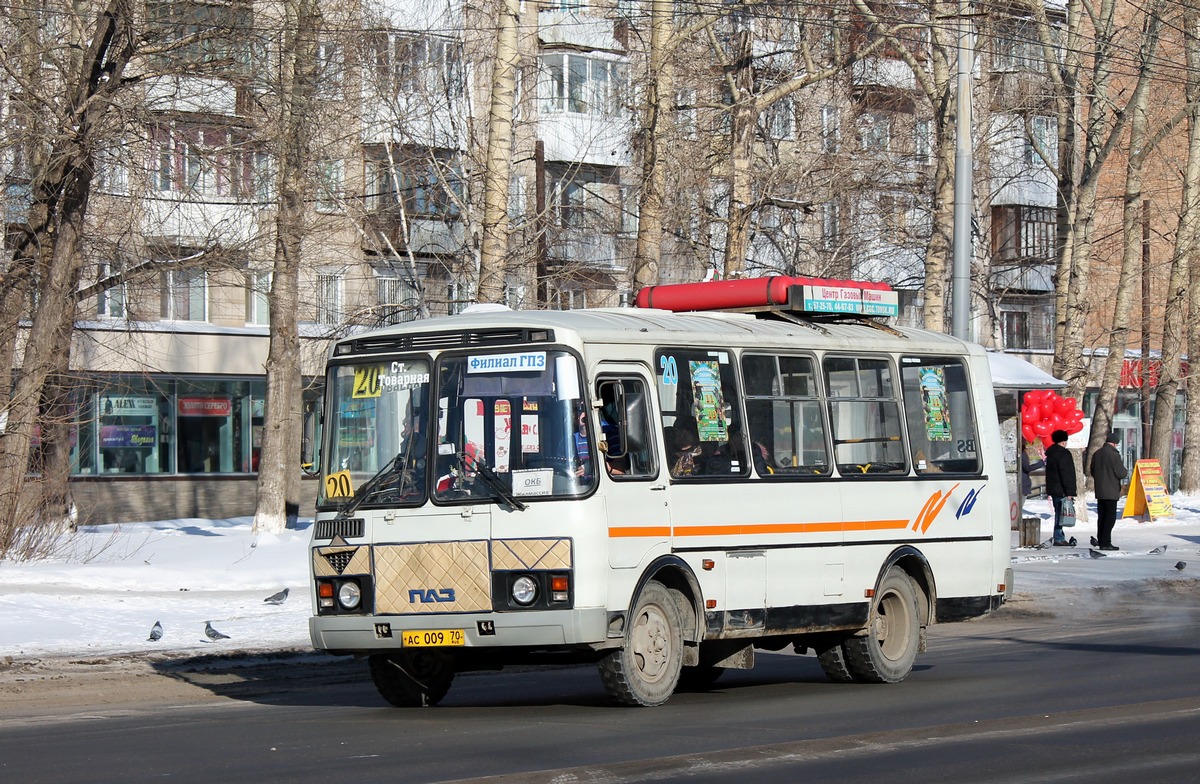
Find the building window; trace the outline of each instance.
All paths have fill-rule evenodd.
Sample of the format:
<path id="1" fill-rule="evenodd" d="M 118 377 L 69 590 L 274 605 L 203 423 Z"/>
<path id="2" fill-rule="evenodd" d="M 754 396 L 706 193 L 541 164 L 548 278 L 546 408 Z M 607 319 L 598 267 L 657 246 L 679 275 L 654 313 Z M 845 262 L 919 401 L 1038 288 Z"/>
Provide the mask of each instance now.
<path id="1" fill-rule="evenodd" d="M 583 309 L 588 307 L 586 290 L 575 288 L 561 288 L 555 287 L 550 292 L 550 309 L 560 310 Z"/>
<path id="2" fill-rule="evenodd" d="M 794 138 L 795 125 L 794 120 L 794 104 L 791 98 L 787 97 L 773 103 L 763 113 L 763 127 L 769 138 L 777 140 L 788 140 Z"/>
<path id="3" fill-rule="evenodd" d="M 993 69 L 999 72 L 1025 71 L 1038 72 L 1045 70 L 1045 62 L 1036 22 L 1028 18 L 1006 17 L 995 17 L 993 37 L 994 44 Z"/>
<path id="4" fill-rule="evenodd" d="M 344 175 L 343 162 L 339 159 L 323 159 L 318 164 L 318 177 L 316 203 L 316 209 L 321 212 L 334 212 L 339 209 L 342 201 L 344 182 Z"/>
<path id="5" fill-rule="evenodd" d="M 579 114 L 608 115 L 614 114 L 620 109 L 626 78 L 626 65 L 619 61 L 594 58 L 571 54 L 546 54 L 539 58 L 541 65 L 540 95 L 542 111 L 549 113 L 565 112 Z"/>
<path id="6" fill-rule="evenodd" d="M 271 170 L 267 154 L 250 141 L 243 130 L 224 127 L 191 126 L 170 128 L 158 127 L 153 130 L 154 158 L 153 182 L 158 192 L 242 201 L 262 199 L 268 195 Z"/>
<path id="7" fill-rule="evenodd" d="M 837 249 L 841 242 L 840 213 L 840 206 L 835 202 L 827 202 L 821 205 L 822 229 L 821 242 L 823 251 L 833 251 Z"/>
<path id="8" fill-rule="evenodd" d="M 270 321 L 269 308 L 269 296 L 272 280 L 272 270 L 251 270 L 246 273 L 246 323 L 254 325 L 269 325 Z"/>
<path id="9" fill-rule="evenodd" d="M 840 116 L 838 107 L 832 106 L 821 106 L 821 135 L 822 151 L 828 153 L 835 153 L 839 150 L 840 138 Z"/>
<path id="10" fill-rule="evenodd" d="M 147 37 L 155 54 L 150 57 L 150 62 L 158 69 L 178 69 L 183 65 L 208 65 L 225 73 L 251 75 L 255 53 L 249 37 L 254 34 L 253 13 L 249 3 L 237 2 L 195 2 L 191 0 L 146 0 Z"/>
<path id="11" fill-rule="evenodd" d="M 1029 135 L 1026 141 L 1026 149 L 1025 153 L 1026 163 L 1032 167 L 1057 169 L 1058 160 L 1058 146 L 1057 127 L 1055 118 L 1043 116 L 1035 116 L 1030 118 Z"/>
<path id="12" fill-rule="evenodd" d="M 344 78 L 344 56 L 341 46 L 335 42 L 326 41 L 317 43 L 317 74 L 316 81 L 318 95 L 324 98 L 336 98 L 341 97 Z"/>
<path id="13" fill-rule="evenodd" d="M 462 41 L 452 38 L 395 31 L 373 33 L 369 40 L 368 62 L 373 63 L 378 89 L 382 94 L 396 97 L 419 96 L 437 96 L 460 97 L 464 91 Z"/>
<path id="14" fill-rule="evenodd" d="M 105 317 L 121 319 L 126 317 L 126 290 L 124 282 L 117 282 L 103 289 L 97 296 L 97 315 Z M 102 284 L 113 275 L 117 274 L 109 264 L 101 263 L 99 271 L 98 282 Z"/>
<path id="15" fill-rule="evenodd" d="M 599 170 L 587 167 L 568 167 L 548 166 L 546 174 L 547 200 L 552 224 L 565 228 L 594 228 L 608 233 L 616 229 L 615 211 L 611 200 L 619 198 L 619 192 L 610 187 L 611 195 L 606 194 L 605 185 L 609 184 L 609 175 Z"/>
<path id="16" fill-rule="evenodd" d="M 929 120 L 922 119 L 914 122 L 914 158 L 921 163 L 929 163 L 932 159 L 933 147 L 932 124 Z"/>
<path id="17" fill-rule="evenodd" d="M 377 279 L 379 307 L 378 325 L 397 324 L 419 319 L 419 294 L 410 281 L 395 274 L 385 275 L 381 274 Z"/>
<path id="18" fill-rule="evenodd" d="M 370 213 L 397 212 L 402 199 L 406 217 L 452 219 L 459 216 L 458 202 L 462 193 L 462 181 L 453 152 L 440 150 L 403 149 L 405 150 L 377 151 L 365 162 L 365 206 Z"/>
<path id="19" fill-rule="evenodd" d="M 1036 207 L 1020 205 L 994 206 L 992 213 L 993 255 L 994 260 L 1024 263 L 1052 263 L 1056 257 L 1056 211 L 1052 208 Z"/>
<path id="20" fill-rule="evenodd" d="M 166 271 L 163 276 L 162 318 L 169 320 L 192 321 L 207 321 L 207 276 L 205 270 L 196 268 L 179 268 Z"/>
<path id="21" fill-rule="evenodd" d="M 1053 303 L 1045 298 L 1008 298 L 1002 305 L 1000 314 L 1003 348 L 1013 350 L 1051 350 L 1053 346 Z"/>
<path id="22" fill-rule="evenodd" d="M 881 112 L 865 112 L 859 116 L 858 126 L 860 143 L 862 150 L 869 151 L 887 152 L 890 148 L 891 126 L 890 116 Z"/>
<path id="23" fill-rule="evenodd" d="M 316 322 L 323 325 L 336 326 L 342 323 L 344 314 L 343 305 L 344 273 L 340 272 L 318 272 L 316 276 Z"/>

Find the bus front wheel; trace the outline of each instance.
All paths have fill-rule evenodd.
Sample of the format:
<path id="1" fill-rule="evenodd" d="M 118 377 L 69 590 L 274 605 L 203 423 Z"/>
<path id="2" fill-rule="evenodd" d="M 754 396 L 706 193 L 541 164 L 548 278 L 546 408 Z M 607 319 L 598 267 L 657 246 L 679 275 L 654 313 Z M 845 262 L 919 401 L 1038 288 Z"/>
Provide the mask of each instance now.
<path id="1" fill-rule="evenodd" d="M 869 614 L 868 625 L 864 633 L 846 639 L 842 645 L 849 674 L 858 682 L 893 683 L 902 681 L 911 671 L 920 643 L 920 614 L 918 608 L 918 590 L 911 578 L 900 569 L 892 568 L 886 573 L 875 594 Z"/>
<path id="2" fill-rule="evenodd" d="M 606 690 L 620 704 L 639 706 L 656 706 L 666 702 L 675 689 L 681 673 L 683 648 L 682 625 L 677 604 L 670 591 L 659 582 L 651 581 L 645 585 L 627 622 L 623 647 L 608 653 L 599 663 L 599 670 Z"/>
<path id="3" fill-rule="evenodd" d="M 369 666 L 373 682 L 381 695 L 391 704 L 398 707 L 430 707 L 438 704 L 448 691 L 455 675 L 453 656 L 445 651 L 419 649 L 386 654 L 374 654 L 369 657 Z"/>

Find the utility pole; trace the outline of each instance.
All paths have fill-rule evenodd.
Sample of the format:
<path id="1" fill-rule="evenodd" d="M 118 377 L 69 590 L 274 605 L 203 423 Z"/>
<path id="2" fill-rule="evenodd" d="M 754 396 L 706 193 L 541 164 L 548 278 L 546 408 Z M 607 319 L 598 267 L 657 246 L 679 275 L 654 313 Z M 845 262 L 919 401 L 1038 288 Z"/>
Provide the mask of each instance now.
<path id="1" fill-rule="evenodd" d="M 973 38 L 969 13 L 971 0 L 959 0 L 959 44 L 957 56 L 956 139 L 954 198 L 952 283 L 952 335 L 964 340 L 970 339 L 970 279 L 972 255 L 972 194 L 973 190 L 972 113 L 972 70 L 974 57 Z"/>

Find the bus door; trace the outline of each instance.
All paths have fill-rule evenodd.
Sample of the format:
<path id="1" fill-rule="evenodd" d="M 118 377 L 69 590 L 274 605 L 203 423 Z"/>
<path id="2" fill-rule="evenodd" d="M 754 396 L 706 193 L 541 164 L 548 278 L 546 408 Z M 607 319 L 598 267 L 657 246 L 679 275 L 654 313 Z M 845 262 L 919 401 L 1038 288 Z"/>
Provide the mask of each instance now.
<path id="1" fill-rule="evenodd" d="M 651 551 L 666 549 L 670 540 L 669 488 L 666 475 L 659 462 L 650 395 L 651 384 L 645 369 L 637 364 L 604 364 L 597 376 L 593 411 L 589 427 L 597 436 L 597 472 L 600 476 L 598 497 L 604 505 L 608 521 L 610 564 L 613 568 L 632 568 L 644 562 Z"/>

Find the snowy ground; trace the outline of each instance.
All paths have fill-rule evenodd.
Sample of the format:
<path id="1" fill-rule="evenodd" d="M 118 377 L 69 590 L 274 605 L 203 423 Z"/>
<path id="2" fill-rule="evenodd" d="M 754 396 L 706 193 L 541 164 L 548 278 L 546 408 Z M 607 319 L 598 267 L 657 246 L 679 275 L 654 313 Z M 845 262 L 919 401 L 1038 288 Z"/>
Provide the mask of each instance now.
<path id="1" fill-rule="evenodd" d="M 36 563 L 0 562 L 0 664 L 33 657 L 91 658 L 123 654 L 152 653 L 184 656 L 202 653 L 236 654 L 309 649 L 307 622 L 311 609 L 308 595 L 307 526 L 277 535 L 253 535 L 249 517 L 230 520 L 182 520 L 85 528 L 64 545 L 58 558 Z M 1079 541 L 1079 548 L 1018 549 L 1016 532 L 1011 535 L 1017 599 L 1053 605 L 1075 601 L 1090 588 L 1165 580 L 1195 582 L 1200 576 L 1200 498 L 1175 496 L 1175 518 L 1146 524 L 1132 519 L 1118 521 L 1113 541 L 1123 549 L 1100 558 L 1092 557 L 1087 541 L 1095 532 L 1094 523 L 1082 523 L 1071 532 Z M 1042 517 L 1042 539 L 1050 538 L 1052 514 L 1048 500 L 1031 500 L 1026 505 L 1026 515 Z M 203 631 L 209 621 L 227 639 L 209 640 Z M 290 596 L 280 605 L 263 601 L 287 587 Z M 148 639 L 156 621 L 162 625 L 163 635 L 157 642 Z M 1094 503 L 1087 516 L 1094 521 Z"/>

